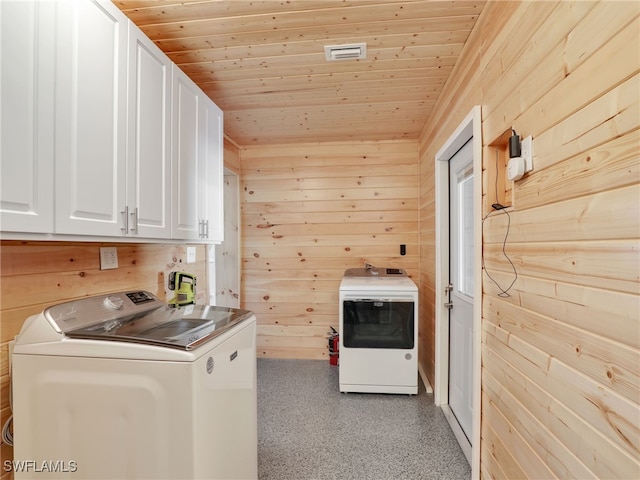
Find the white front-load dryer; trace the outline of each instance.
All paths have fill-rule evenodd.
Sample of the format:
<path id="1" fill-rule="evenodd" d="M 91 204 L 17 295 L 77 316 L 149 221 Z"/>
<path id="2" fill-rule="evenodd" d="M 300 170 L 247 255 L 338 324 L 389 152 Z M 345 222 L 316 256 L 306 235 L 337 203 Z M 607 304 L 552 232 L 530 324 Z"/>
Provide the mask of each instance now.
<path id="1" fill-rule="evenodd" d="M 378 268 L 370 266 L 366 269 L 347 269 L 339 287 L 339 388 L 341 392 L 352 392 L 418 394 L 418 288 L 402 269 L 390 268 Z"/>
<path id="2" fill-rule="evenodd" d="M 86 298 L 52 307 L 28 319 L 16 340 L 13 354 L 12 377 L 14 424 L 14 460 L 12 465 L 16 479 L 231 479 L 257 478 L 256 327 L 255 315 L 247 311 L 211 306 L 192 306 L 170 308 L 148 292 L 136 291 Z"/>

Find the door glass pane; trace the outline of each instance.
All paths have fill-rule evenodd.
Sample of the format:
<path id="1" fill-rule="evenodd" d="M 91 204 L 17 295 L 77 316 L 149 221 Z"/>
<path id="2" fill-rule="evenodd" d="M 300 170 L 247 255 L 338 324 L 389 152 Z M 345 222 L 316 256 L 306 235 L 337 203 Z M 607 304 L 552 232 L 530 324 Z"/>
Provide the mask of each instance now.
<path id="1" fill-rule="evenodd" d="M 458 205 L 460 209 L 458 217 L 459 221 L 458 230 L 458 257 L 459 259 L 457 276 L 458 280 L 457 284 L 459 292 L 469 297 L 473 297 L 474 287 L 474 246 L 473 231 L 474 227 L 473 212 L 473 176 L 472 172 L 467 172 L 458 178 L 458 190 L 457 188 Z"/>

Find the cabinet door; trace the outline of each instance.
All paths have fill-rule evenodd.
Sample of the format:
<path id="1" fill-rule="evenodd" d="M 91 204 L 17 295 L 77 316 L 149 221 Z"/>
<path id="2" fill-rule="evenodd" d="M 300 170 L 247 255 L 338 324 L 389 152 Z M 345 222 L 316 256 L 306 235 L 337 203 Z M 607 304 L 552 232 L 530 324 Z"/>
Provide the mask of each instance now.
<path id="1" fill-rule="evenodd" d="M 201 151 L 200 140 L 204 123 L 200 120 L 202 104 L 202 92 L 179 68 L 173 65 L 172 144 L 172 237 L 176 239 L 199 239 L 201 234 L 201 224 L 199 196 L 198 167 L 198 159 Z"/>
<path id="2" fill-rule="evenodd" d="M 224 200 L 223 179 L 223 112 L 207 97 L 203 100 L 204 110 L 203 154 L 201 160 L 199 177 L 203 183 L 201 190 L 202 214 L 204 222 L 203 240 L 213 243 L 223 242 L 224 233 L 224 213 L 223 204 Z"/>
<path id="3" fill-rule="evenodd" d="M 56 53 L 56 233 L 114 236 L 124 234 L 123 213 L 125 205 L 125 174 L 127 18 L 109 1 L 86 0 L 57 2 Z"/>
<path id="4" fill-rule="evenodd" d="M 155 238 L 169 238 L 171 234 L 170 214 L 171 188 L 170 114 L 171 108 L 171 63 L 167 56 L 140 31 L 133 23 L 129 22 L 129 65 L 127 163 L 127 207 L 129 218 L 128 235 Z"/>
<path id="5" fill-rule="evenodd" d="M 2 60 L 0 67 L 1 102 L 0 205 L 0 230 L 7 232 L 32 232 L 49 233 L 53 232 L 53 73 L 53 3 L 32 1 L 12 2 L 0 2 L 0 53 Z"/>

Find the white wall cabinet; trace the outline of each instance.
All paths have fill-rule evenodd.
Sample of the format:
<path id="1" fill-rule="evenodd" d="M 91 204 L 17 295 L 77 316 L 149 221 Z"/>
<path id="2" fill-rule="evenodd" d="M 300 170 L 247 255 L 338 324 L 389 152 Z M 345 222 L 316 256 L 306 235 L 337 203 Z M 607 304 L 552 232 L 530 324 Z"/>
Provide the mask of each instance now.
<path id="1" fill-rule="evenodd" d="M 223 153 L 222 111 L 152 42 L 108 0 L 78 0 L 55 2 L 0 2 L 0 13 L 2 24 L 2 141 L 0 207 L 0 232 L 4 238 L 20 238 L 21 233 L 47 234 L 41 238 L 123 239 L 192 241 L 196 243 L 215 243 L 223 240 Z"/>
<path id="2" fill-rule="evenodd" d="M 223 172 L 222 149 L 222 111 L 174 64 L 173 69 L 173 95 L 172 162 L 173 222 L 172 237 L 207 242 L 222 242 L 223 228 L 222 198 L 223 193 L 222 176 Z"/>
<path id="3" fill-rule="evenodd" d="M 201 135 L 202 122 L 200 118 L 203 100 L 200 90 L 179 68 L 173 65 L 173 98 L 172 153 L 172 192 L 173 196 L 172 225 L 172 234 L 173 238 L 194 239 L 200 239 L 202 232 L 201 227 L 199 205 L 199 189 L 201 184 L 198 180 L 198 158 L 202 150 L 199 142 Z"/>
<path id="4" fill-rule="evenodd" d="M 57 2 L 55 116 L 56 121 L 55 178 L 56 198 L 55 233 L 89 235 L 120 236 L 124 229 L 123 216 L 125 209 L 126 175 L 127 53 L 127 18 L 111 3 L 91 0 L 68 2 Z"/>
<path id="5" fill-rule="evenodd" d="M 127 180 L 125 214 L 126 220 L 126 235 L 131 236 L 155 238 L 171 238 L 171 232 L 171 142 L 171 62 L 165 54 L 142 33 L 131 21 L 129 27 L 128 111 L 127 146 Z"/>
<path id="6" fill-rule="evenodd" d="M 53 52 L 53 2 L 0 2 L 0 53 L 2 60 L 0 67 L 1 103 L 0 129 L 1 133 L 0 174 L 0 231 L 49 233 L 53 231 L 53 176 L 54 162 L 53 73 L 54 69 Z"/>
<path id="7" fill-rule="evenodd" d="M 199 165 L 199 178 L 203 180 L 204 184 L 200 190 L 201 194 L 200 198 L 202 214 L 202 220 L 204 229 L 202 238 L 207 241 L 214 242 L 222 242 L 224 238 L 224 182 L 223 147 L 223 111 L 206 96 L 204 104 L 204 144 L 203 161 Z"/>

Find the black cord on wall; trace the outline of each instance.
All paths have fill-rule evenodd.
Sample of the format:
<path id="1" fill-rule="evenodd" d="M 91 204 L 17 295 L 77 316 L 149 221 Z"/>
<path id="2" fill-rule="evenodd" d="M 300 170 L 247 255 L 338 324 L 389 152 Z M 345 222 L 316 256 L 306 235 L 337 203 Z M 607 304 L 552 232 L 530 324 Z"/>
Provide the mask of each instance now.
<path id="1" fill-rule="evenodd" d="M 482 220 L 482 231 L 484 235 L 484 226 L 485 220 L 494 213 L 498 213 L 501 211 L 508 216 L 508 222 L 502 249 L 503 254 L 510 264 L 514 273 L 514 278 L 510 285 L 506 289 L 499 285 L 499 283 L 493 278 L 491 276 L 486 269 L 484 255 L 484 248 L 482 254 L 482 269 L 490 280 L 497 286 L 500 291 L 499 296 L 505 298 L 510 296 L 508 292 L 514 285 L 518 277 L 517 271 L 514 264 L 506 252 L 506 245 L 510 229 L 511 220 L 510 215 L 505 206 L 498 203 L 498 175 L 497 175 L 499 163 L 498 158 L 498 151 L 496 148 L 496 157 L 495 161 L 496 165 L 495 193 L 496 203 L 492 204 L 493 210 L 488 213 Z"/>
<path id="2" fill-rule="evenodd" d="M 503 212 L 508 218 L 508 222 L 502 249 L 503 254 L 510 264 L 513 270 L 514 278 L 510 285 L 505 289 L 490 275 L 485 266 L 484 249 L 482 255 L 482 268 L 487 276 L 497 287 L 500 291 L 499 296 L 505 298 L 510 297 L 509 292 L 515 283 L 518 277 L 516 267 L 506 252 L 506 246 L 509 233 L 511 220 L 509 213 L 504 206 L 500 208 L 490 212 L 482 219 L 482 230 L 484 233 L 484 222 L 490 216 L 495 213 Z"/>

